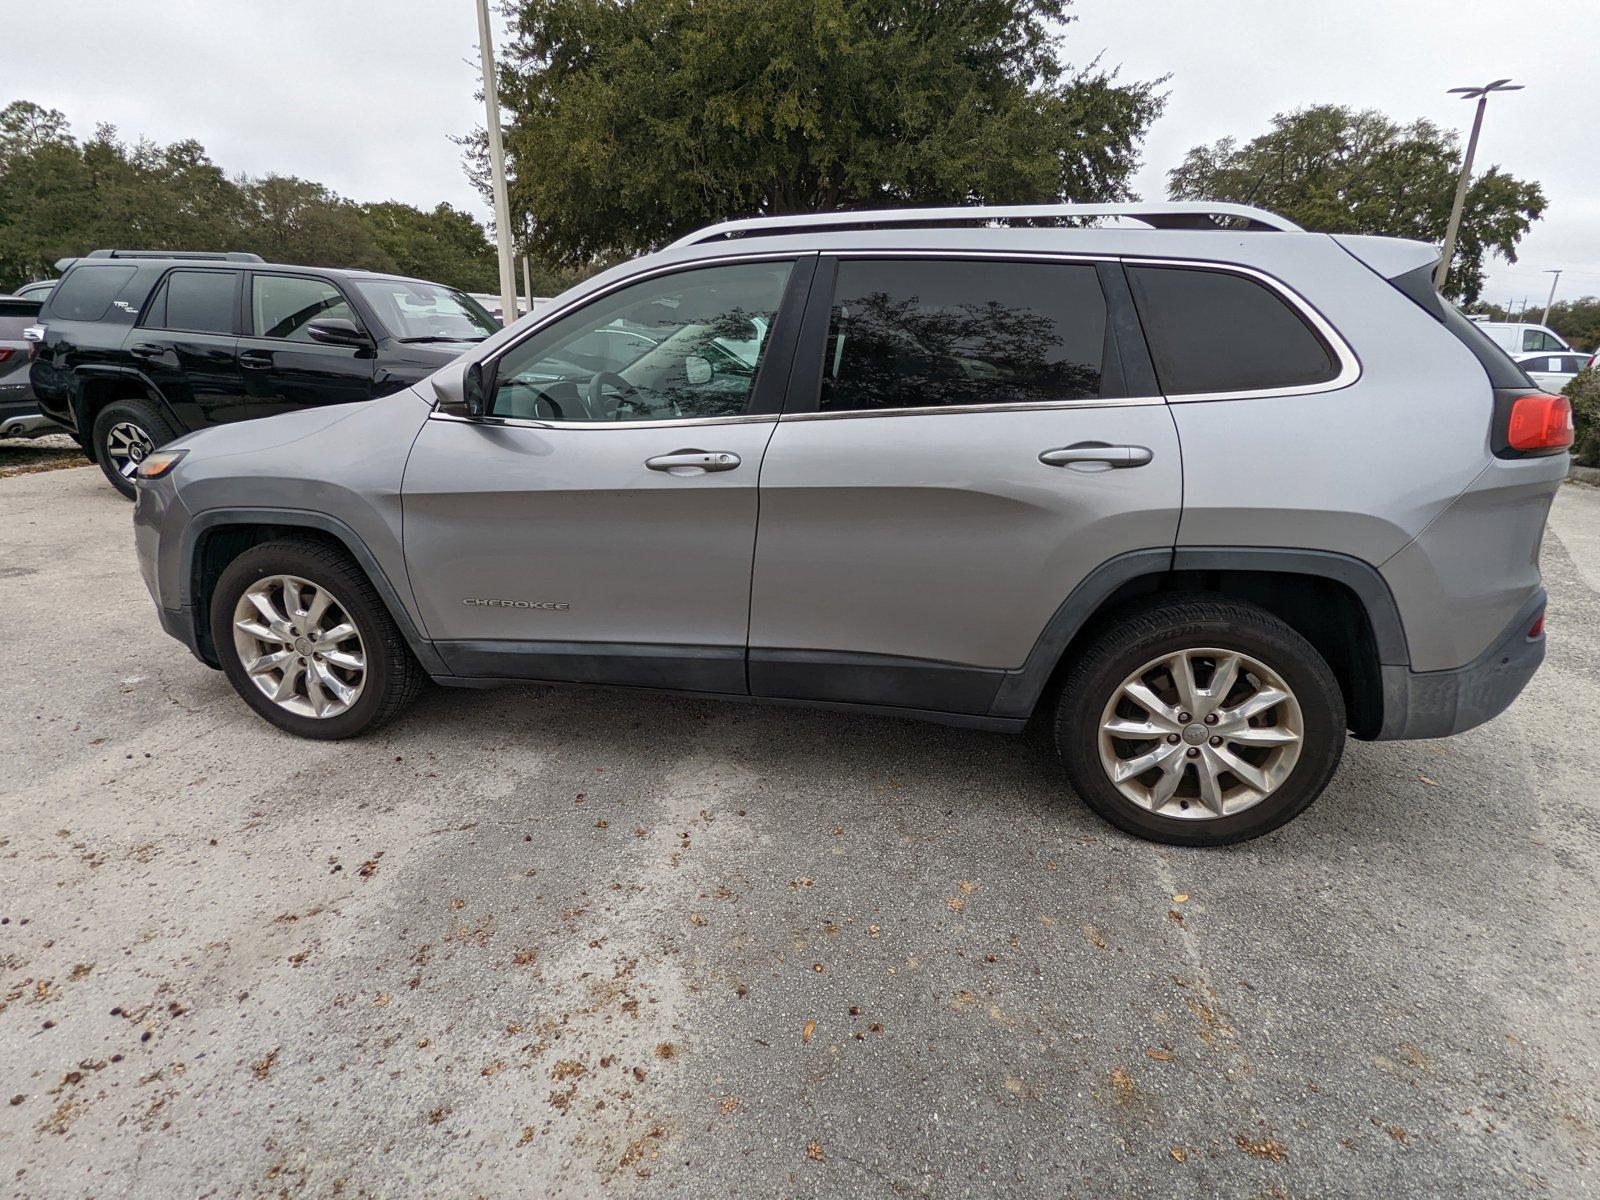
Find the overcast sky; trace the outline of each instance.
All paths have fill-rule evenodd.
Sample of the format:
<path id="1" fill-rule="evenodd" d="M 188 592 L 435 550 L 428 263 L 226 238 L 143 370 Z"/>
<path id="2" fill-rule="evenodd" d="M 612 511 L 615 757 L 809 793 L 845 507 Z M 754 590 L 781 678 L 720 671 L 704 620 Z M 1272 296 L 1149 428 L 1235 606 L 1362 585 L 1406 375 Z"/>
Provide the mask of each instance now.
<path id="1" fill-rule="evenodd" d="M 313 179 L 359 201 L 397 199 L 428 208 L 441 200 L 489 215 L 462 173 L 460 151 L 449 139 L 481 125 L 473 0 L 52 0 L 41 7 L 0 0 L 0 9 L 26 9 L 26 36 L 0 35 L 0 102 L 22 97 L 63 111 L 81 136 L 101 121 L 164 142 L 193 136 L 230 172 L 291 174 Z M 1168 111 L 1152 128 L 1135 186 L 1148 198 L 1164 196 L 1164 175 L 1191 145 L 1229 134 L 1245 138 L 1262 131 L 1273 113 L 1312 103 L 1342 102 L 1466 127 L 1472 108 L 1444 91 L 1509 75 L 1528 89 L 1492 99 L 1477 162 L 1541 181 L 1551 204 L 1512 265 L 1491 261 L 1489 299 L 1543 299 L 1553 267 L 1564 268 L 1560 295 L 1600 294 L 1600 97 L 1594 0 L 1336 0 L 1317 4 L 1282 0 L 1078 0 L 1065 51 L 1070 62 L 1085 62 L 1099 52 L 1132 80 L 1170 74 Z"/>

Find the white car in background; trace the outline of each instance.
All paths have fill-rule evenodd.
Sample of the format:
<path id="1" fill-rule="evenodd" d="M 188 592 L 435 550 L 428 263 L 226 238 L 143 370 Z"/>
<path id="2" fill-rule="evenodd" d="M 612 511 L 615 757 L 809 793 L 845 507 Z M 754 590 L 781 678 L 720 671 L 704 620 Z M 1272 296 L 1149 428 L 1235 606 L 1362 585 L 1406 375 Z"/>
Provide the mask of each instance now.
<path id="1" fill-rule="evenodd" d="M 1473 318 L 1473 323 L 1514 359 L 1526 354 L 1543 353 L 1570 353 L 1573 349 L 1563 338 L 1545 325 L 1528 323 L 1496 322 Z"/>
<path id="2" fill-rule="evenodd" d="M 1557 394 L 1593 360 L 1586 353 L 1569 351 L 1564 353 L 1517 356 L 1516 362 L 1529 376 L 1537 386 L 1553 394 Z"/>

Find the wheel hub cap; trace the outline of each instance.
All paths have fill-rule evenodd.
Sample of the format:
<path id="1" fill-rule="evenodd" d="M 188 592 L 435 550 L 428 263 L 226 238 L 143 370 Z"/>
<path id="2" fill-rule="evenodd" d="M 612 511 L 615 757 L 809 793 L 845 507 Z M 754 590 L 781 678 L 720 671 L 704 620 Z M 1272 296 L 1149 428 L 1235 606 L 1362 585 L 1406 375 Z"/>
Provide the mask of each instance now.
<path id="1" fill-rule="evenodd" d="M 111 464 L 124 479 L 133 479 L 140 462 L 155 448 L 152 440 L 142 428 L 131 422 L 118 422 L 107 432 L 105 450 Z"/>
<path id="2" fill-rule="evenodd" d="M 1300 706 L 1284 679 L 1264 663 L 1238 651 L 1200 646 L 1151 660 L 1127 677 L 1110 698 L 1101 716 L 1099 746 L 1102 768 L 1122 796 L 1143 809 L 1168 817 L 1202 820 L 1235 815 L 1266 799 L 1291 776 L 1303 746 L 1304 722 Z"/>

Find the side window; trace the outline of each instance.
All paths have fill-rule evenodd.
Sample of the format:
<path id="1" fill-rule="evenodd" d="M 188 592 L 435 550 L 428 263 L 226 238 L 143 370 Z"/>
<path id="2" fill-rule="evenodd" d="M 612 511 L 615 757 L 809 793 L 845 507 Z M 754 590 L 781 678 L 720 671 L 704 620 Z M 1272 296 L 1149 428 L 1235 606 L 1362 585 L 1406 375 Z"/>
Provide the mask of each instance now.
<path id="1" fill-rule="evenodd" d="M 585 422 L 618 422 L 741 415 L 747 410 L 766 343 L 792 267 L 788 261 L 700 268 L 653 278 L 619 289 L 545 328 L 507 353 L 499 363 L 491 412 L 497 416 Z"/>
<path id="2" fill-rule="evenodd" d="M 1161 387 L 1167 396 L 1279 389 L 1324 383 L 1338 376 L 1338 368 L 1332 351 L 1296 310 L 1272 289 L 1246 276 L 1202 268 L 1129 266 L 1127 273 Z"/>
<path id="3" fill-rule="evenodd" d="M 238 276 L 236 272 L 178 270 L 170 273 L 143 320 L 145 327 L 177 331 L 228 334 L 235 332 L 235 310 Z"/>
<path id="4" fill-rule="evenodd" d="M 137 272 L 137 266 L 85 266 L 71 271 L 48 298 L 48 316 L 64 320 L 96 321 L 105 316 L 114 299 Z"/>
<path id="5" fill-rule="evenodd" d="M 828 412 L 1047 402 L 1097 397 L 1100 391 L 1107 322 L 1105 301 L 1094 266 L 1019 262 L 884 259 L 839 262 L 818 408 Z"/>
<path id="6" fill-rule="evenodd" d="M 276 275 L 253 275 L 251 286 L 251 330 L 254 336 L 306 342 L 313 341 L 306 328 L 312 320 L 322 318 L 343 318 L 360 326 L 360 321 L 338 289 L 326 281 L 313 278 Z"/>
<path id="7" fill-rule="evenodd" d="M 1523 350 L 1537 352 L 1559 352 L 1567 349 L 1558 339 L 1542 329 L 1528 329 L 1523 331 Z"/>

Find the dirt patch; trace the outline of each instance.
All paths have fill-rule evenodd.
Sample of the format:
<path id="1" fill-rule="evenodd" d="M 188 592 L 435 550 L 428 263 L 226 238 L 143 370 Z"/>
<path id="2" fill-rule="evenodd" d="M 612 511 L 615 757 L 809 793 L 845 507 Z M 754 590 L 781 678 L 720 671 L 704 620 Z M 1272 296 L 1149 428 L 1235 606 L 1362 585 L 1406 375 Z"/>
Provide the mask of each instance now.
<path id="1" fill-rule="evenodd" d="M 0 439 L 0 477 L 5 477 L 89 465 L 81 450 L 69 435 L 61 434 L 29 439 Z"/>

